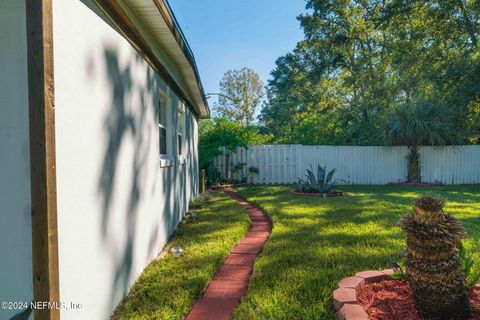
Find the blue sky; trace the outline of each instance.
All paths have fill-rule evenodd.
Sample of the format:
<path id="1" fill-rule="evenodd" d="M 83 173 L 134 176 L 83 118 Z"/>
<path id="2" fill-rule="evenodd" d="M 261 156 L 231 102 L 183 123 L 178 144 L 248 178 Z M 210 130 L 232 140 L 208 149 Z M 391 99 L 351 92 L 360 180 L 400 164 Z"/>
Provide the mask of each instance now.
<path id="1" fill-rule="evenodd" d="M 262 81 L 266 84 L 270 71 L 274 68 L 276 59 L 294 49 L 297 42 L 303 38 L 303 33 L 296 18 L 300 13 L 305 12 L 305 0 L 244 0 L 240 1 L 226 0 L 169 0 L 178 21 L 194 53 L 206 93 L 218 93 L 218 83 L 227 69 L 240 69 L 248 66 L 260 74 Z M 213 97 L 208 103 L 213 107 Z"/>

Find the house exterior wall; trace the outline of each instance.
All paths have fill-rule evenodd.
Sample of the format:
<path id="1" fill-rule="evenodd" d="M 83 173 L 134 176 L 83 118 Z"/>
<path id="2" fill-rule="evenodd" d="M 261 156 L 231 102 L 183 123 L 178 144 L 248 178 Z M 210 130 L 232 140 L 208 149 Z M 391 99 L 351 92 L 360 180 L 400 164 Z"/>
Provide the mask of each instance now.
<path id="1" fill-rule="evenodd" d="M 159 253 L 185 213 L 190 199 L 197 192 L 198 178 L 197 151 L 198 133 L 197 120 L 187 107 L 185 113 L 184 150 L 185 162 L 179 160 L 177 147 L 176 128 L 180 101 L 123 37 L 108 24 L 92 1 L 66 0 L 53 0 L 56 126 L 57 182 L 60 296 L 62 302 L 80 304 L 79 309 L 61 310 L 61 319 L 105 319 L 122 299 L 141 272 Z M 169 111 L 169 151 L 174 164 L 161 167 L 159 152 L 158 104 L 162 91 L 165 95 Z"/>
<path id="2" fill-rule="evenodd" d="M 26 21 L 25 2 L 20 0 L 1 0 L 0 5 L 0 110 L 0 202 L 1 206 L 0 213 L 0 301 L 32 301 L 32 260 L 31 227 L 30 176 L 28 93 Z M 0 319 L 7 319 L 21 311 L 18 310 L 0 310 Z"/>

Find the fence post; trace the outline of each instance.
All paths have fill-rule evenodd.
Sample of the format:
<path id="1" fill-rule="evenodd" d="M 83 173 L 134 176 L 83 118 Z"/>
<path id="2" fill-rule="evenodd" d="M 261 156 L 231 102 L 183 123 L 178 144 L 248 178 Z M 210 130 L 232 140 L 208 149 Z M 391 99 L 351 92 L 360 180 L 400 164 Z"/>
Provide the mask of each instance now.
<path id="1" fill-rule="evenodd" d="M 200 172 L 200 182 L 199 191 L 200 193 L 204 193 L 206 190 L 206 176 L 205 169 L 202 169 Z"/>

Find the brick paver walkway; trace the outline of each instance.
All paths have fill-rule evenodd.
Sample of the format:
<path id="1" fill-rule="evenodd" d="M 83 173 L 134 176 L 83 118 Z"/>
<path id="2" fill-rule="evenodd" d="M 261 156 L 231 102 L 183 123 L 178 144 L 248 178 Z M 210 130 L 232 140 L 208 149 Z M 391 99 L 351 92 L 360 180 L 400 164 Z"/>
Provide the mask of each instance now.
<path id="1" fill-rule="evenodd" d="M 232 198 L 238 201 L 246 210 L 251 220 L 251 227 L 244 239 L 240 241 L 216 272 L 214 276 L 202 298 L 197 301 L 185 320 L 224 320 L 231 319 L 235 308 L 246 292 L 253 268 L 254 262 L 257 256 L 262 250 L 271 232 L 272 224 L 268 216 L 259 208 L 249 203 L 239 196 L 236 191 L 227 190 L 223 191 Z"/>

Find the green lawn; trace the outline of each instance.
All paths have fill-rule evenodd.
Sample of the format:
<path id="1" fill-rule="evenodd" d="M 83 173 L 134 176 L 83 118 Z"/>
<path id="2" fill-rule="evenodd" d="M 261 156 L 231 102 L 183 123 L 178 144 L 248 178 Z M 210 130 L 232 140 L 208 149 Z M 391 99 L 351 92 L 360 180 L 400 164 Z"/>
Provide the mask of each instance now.
<path id="1" fill-rule="evenodd" d="M 181 224 L 175 235 L 172 246 L 181 246 L 185 252 L 180 258 L 174 258 L 169 254 L 164 259 L 151 263 L 144 271 L 131 290 L 128 296 L 112 315 L 112 319 L 182 319 L 186 316 L 194 302 L 200 297 L 210 281 L 215 271 L 238 241 L 243 238 L 248 229 L 249 219 L 244 210 L 237 202 L 222 194 L 214 195 L 214 201 L 206 208 L 198 210 L 199 215 L 185 224 Z"/>
<path id="2" fill-rule="evenodd" d="M 335 315 L 331 303 L 331 294 L 339 280 L 363 270 L 388 268 L 391 261 L 401 257 L 404 244 L 404 237 L 401 231 L 395 224 L 404 212 L 411 208 L 411 199 L 421 194 L 439 195 L 448 199 L 447 210 L 462 221 L 470 237 L 466 244 L 467 248 L 478 245 L 480 234 L 480 185 L 433 188 L 370 186 L 350 186 L 340 188 L 348 194 L 343 197 L 326 199 L 315 197 L 300 197 L 289 194 L 287 186 L 261 186 L 240 188 L 241 194 L 249 200 L 265 209 L 274 222 L 273 232 L 263 252 L 256 262 L 253 276 L 247 293 L 235 313 L 235 319 L 334 319 Z"/>

